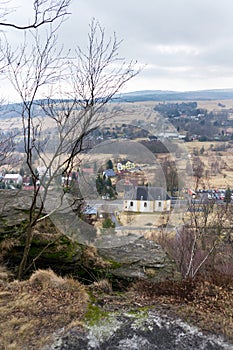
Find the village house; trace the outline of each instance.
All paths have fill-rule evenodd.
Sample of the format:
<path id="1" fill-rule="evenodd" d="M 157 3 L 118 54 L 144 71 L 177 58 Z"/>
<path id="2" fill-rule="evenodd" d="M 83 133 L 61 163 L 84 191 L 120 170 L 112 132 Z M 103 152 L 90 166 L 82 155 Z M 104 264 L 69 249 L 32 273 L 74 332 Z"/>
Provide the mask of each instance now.
<path id="1" fill-rule="evenodd" d="M 133 212 L 149 213 L 156 212 L 166 212 L 170 211 L 171 207 L 171 199 L 168 195 L 165 189 L 159 187 L 133 186 L 129 186 L 125 189 L 124 198 L 124 211 Z"/>
<path id="2" fill-rule="evenodd" d="M 128 161 L 125 161 L 117 163 L 117 168 L 118 172 L 120 171 L 129 170 L 135 168 L 135 166 L 136 166 L 134 162 L 129 161 L 131 160 L 126 160 Z"/>
<path id="3" fill-rule="evenodd" d="M 22 186 L 23 179 L 21 175 L 19 174 L 5 174 L 2 179 L 3 182 L 8 185 L 12 185 L 18 187 L 18 186 Z"/>
<path id="4" fill-rule="evenodd" d="M 45 166 L 38 166 L 36 170 L 38 174 L 39 179 L 43 178 L 44 177 L 48 177 L 48 179 L 51 175 L 51 169 L 50 169 Z"/>

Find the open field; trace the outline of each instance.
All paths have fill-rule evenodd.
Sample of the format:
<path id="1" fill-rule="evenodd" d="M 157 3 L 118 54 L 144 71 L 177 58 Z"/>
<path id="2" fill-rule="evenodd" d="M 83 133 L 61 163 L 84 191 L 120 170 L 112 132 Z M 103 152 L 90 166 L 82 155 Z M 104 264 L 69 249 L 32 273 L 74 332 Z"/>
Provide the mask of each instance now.
<path id="1" fill-rule="evenodd" d="M 196 141 L 190 142 L 174 141 L 179 143 L 180 148 L 185 150 L 186 155 L 190 154 L 191 161 L 195 150 L 199 152 L 198 156 L 205 165 L 205 172 L 209 170 L 212 162 L 218 161 L 220 169 L 213 175 L 210 171 L 207 177 L 206 173 L 200 183 L 202 187 L 229 187 L 233 188 L 233 147 L 227 142 L 229 147 L 225 150 L 215 151 L 220 145 L 225 143 L 222 141 L 212 141 L 202 142 Z M 106 112 L 106 117 L 112 114 L 112 118 L 107 119 L 107 124 L 113 127 L 116 125 L 136 123 L 140 120 L 146 123 L 141 127 L 147 129 L 153 133 L 153 127 L 150 125 L 155 125 L 154 129 L 159 132 L 159 128 L 166 127 L 166 131 L 171 130 L 173 126 L 168 122 L 162 126 L 161 119 L 153 109 L 155 105 L 162 102 L 150 101 L 145 102 L 140 102 L 130 103 L 124 102 L 111 104 L 109 108 Z M 91 165 L 96 158 L 98 165 L 104 165 L 107 159 L 121 157 L 134 160 L 138 165 L 142 166 L 143 162 L 148 164 L 152 164 L 152 159 L 144 162 L 146 149 L 139 152 L 139 139 L 132 142 L 126 139 L 119 138 L 118 140 L 125 142 L 125 151 L 118 150 L 116 140 L 109 140 L 106 148 L 97 146 L 87 154 L 81 155 L 78 157 L 84 160 L 84 166 L 89 164 Z M 209 101 L 197 101 L 198 107 L 207 109 L 210 111 L 223 109 L 223 104 L 225 109 L 233 107 L 233 100 L 213 100 Z M 1 129 L 9 131 L 16 127 L 21 128 L 21 117 L 16 117 L 11 119 L 1 119 Z M 54 121 L 48 117 L 43 117 L 42 130 L 50 131 L 54 126 Z M 185 174 L 186 163 L 182 156 L 174 158 L 179 171 Z M 156 162 L 159 163 L 160 159 L 168 155 L 156 155 Z M 52 157 L 52 154 L 47 153 L 45 157 L 49 163 Z M 201 148 L 204 150 L 203 154 L 200 153 Z M 181 103 L 181 101 L 168 101 L 173 102 Z M 149 171 L 148 172 L 148 181 L 150 180 Z M 40 160 L 37 165 L 42 165 Z M 153 156 L 149 150 L 147 153 Z M 126 147 L 131 144 L 133 146 Z"/>
<path id="2" fill-rule="evenodd" d="M 154 101 L 132 102 L 126 102 L 122 101 L 124 102 L 115 103 L 110 106 L 106 111 L 107 121 L 108 124 L 112 123 L 117 124 L 130 122 L 136 120 L 153 121 L 158 114 L 154 109 L 155 105 L 163 102 L 159 101 Z M 224 109 L 233 108 L 233 100 L 204 100 L 202 101 L 197 101 L 198 108 L 208 109 L 208 111 L 216 110 L 220 110 L 224 108 L 220 106 L 219 107 L 219 103 L 225 105 Z M 21 116 L 15 117 L 9 119 L 1 118 L 1 129 L 7 129 L 21 125 Z M 47 117 L 43 117 L 43 127 L 51 128 L 54 124 L 51 118 Z M 169 103 L 180 103 L 183 101 L 169 101 Z M 184 101 L 187 102 L 192 102 L 190 101 Z M 111 113 L 112 119 L 110 116 Z"/>
<path id="3" fill-rule="evenodd" d="M 164 223 L 164 214 L 162 213 L 144 213 L 143 215 L 139 213 L 138 214 L 132 213 L 126 213 L 122 212 L 120 216 L 120 222 L 121 222 L 123 226 L 136 227 L 147 227 L 148 229 L 151 227 L 157 227 Z"/>
<path id="4" fill-rule="evenodd" d="M 233 108 L 233 100 L 231 99 L 229 100 L 208 100 L 198 101 L 197 103 L 199 108 L 204 108 L 208 110 L 219 110 L 223 108 L 219 105 L 219 103 L 225 105 L 224 109 L 225 108 Z"/>
<path id="5" fill-rule="evenodd" d="M 214 149 L 219 146 L 224 144 L 224 142 L 201 142 L 196 141 L 190 142 L 185 143 L 185 147 L 186 147 L 192 156 L 194 150 L 200 151 L 204 147 L 204 152 L 201 156 L 200 152 L 198 156 L 204 164 L 205 167 L 203 176 L 201 180 L 202 186 L 213 188 L 226 188 L 228 187 L 233 188 L 233 149 L 232 145 L 228 144 L 228 147 L 224 150 L 219 152 Z M 211 173 L 211 163 L 216 163 L 216 167 L 218 167 L 216 174 Z M 209 170 L 208 176 L 204 173 Z"/>

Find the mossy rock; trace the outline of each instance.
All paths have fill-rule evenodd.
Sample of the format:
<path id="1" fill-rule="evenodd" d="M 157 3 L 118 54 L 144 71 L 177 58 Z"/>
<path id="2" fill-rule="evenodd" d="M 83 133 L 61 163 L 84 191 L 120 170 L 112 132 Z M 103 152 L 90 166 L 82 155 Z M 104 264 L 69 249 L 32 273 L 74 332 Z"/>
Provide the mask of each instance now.
<path id="1" fill-rule="evenodd" d="M 161 246 L 152 241 L 146 239 L 142 236 L 130 234 L 123 236 L 105 236 L 97 242 L 98 252 L 100 255 L 111 262 L 111 268 L 108 273 L 116 278 L 127 281 L 130 281 L 140 279 L 150 280 L 156 282 L 162 281 L 167 279 L 174 280 L 180 279 L 181 277 L 174 260 L 170 258 L 168 254 L 163 250 Z"/>

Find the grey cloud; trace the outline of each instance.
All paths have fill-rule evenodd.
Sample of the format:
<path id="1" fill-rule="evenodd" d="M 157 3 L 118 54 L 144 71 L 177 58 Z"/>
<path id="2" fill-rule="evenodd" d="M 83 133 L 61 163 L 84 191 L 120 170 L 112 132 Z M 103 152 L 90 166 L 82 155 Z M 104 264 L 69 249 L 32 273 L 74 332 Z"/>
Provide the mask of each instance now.
<path id="1" fill-rule="evenodd" d="M 60 31 L 60 39 L 68 47 L 72 48 L 79 43 L 84 47 L 87 40 L 88 24 L 93 17 L 99 20 L 102 26 L 106 27 L 106 34 L 110 35 L 115 30 L 118 38 L 123 40 L 120 50 L 120 55 L 129 59 L 136 59 L 143 64 L 149 65 L 141 74 L 142 79 L 151 80 L 152 84 L 157 79 L 167 81 L 171 79 L 182 80 L 187 87 L 192 79 L 200 81 L 200 86 L 205 81 L 211 80 L 211 87 L 215 88 L 213 80 L 216 79 L 216 86 L 224 84 L 224 78 L 228 88 L 232 77 L 232 87 L 233 85 L 233 23 L 232 19 L 233 7 L 233 0 L 145 0 L 120 0 L 116 1 L 102 0 L 74 0 L 71 9 L 72 15 L 63 25 Z M 26 4 L 28 0 L 19 0 Z"/>

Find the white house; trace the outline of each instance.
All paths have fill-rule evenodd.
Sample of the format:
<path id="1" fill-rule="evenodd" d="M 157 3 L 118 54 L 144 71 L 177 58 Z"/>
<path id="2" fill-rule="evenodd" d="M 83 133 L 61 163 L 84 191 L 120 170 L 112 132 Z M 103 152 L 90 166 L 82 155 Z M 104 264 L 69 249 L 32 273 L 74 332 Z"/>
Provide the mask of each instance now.
<path id="1" fill-rule="evenodd" d="M 49 168 L 45 166 L 38 166 L 36 170 L 37 170 L 39 177 L 39 179 L 43 178 L 44 176 L 50 178 L 53 174 L 52 168 Z"/>
<path id="2" fill-rule="evenodd" d="M 124 211 L 133 212 L 149 213 L 156 212 L 166 212 L 170 211 L 171 207 L 171 200 L 167 193 L 165 189 L 159 187 L 133 186 L 129 186 L 125 189 L 124 198 Z"/>
<path id="3" fill-rule="evenodd" d="M 3 181 L 7 184 L 11 184 L 15 186 L 21 186 L 23 181 L 23 179 L 21 175 L 19 174 L 5 174 L 3 178 Z"/>
<path id="4" fill-rule="evenodd" d="M 125 161 L 124 161 L 117 163 L 117 170 L 120 171 L 134 169 L 136 165 L 135 164 L 135 163 L 129 160 Z"/>

